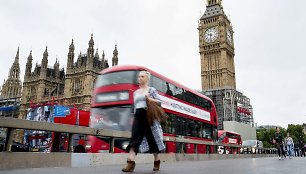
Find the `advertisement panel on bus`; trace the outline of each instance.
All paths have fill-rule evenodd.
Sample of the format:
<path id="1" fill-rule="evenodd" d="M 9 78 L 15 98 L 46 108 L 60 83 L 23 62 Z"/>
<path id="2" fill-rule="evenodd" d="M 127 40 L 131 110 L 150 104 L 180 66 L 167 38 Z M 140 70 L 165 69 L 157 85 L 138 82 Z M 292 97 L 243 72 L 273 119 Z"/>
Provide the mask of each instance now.
<path id="1" fill-rule="evenodd" d="M 52 135 L 51 133 L 46 131 L 32 130 L 25 130 L 24 137 L 24 143 L 28 145 L 30 151 L 43 152 L 49 152 L 51 151 L 52 139 Z M 26 120 L 36 121 L 47 122 L 53 122 L 53 115 L 51 107 L 53 106 L 41 106 L 39 107 L 33 108 L 29 108 L 27 114 Z"/>
<path id="2" fill-rule="evenodd" d="M 89 127 L 89 119 L 90 113 L 89 111 L 81 110 L 75 108 L 71 108 L 66 106 L 54 105 L 56 106 L 41 106 L 28 109 L 27 116 L 27 120 L 36 121 L 47 122 L 51 122 L 65 124 L 83 126 Z M 53 152 L 68 151 L 68 133 L 53 133 L 45 131 L 35 130 L 25 130 L 24 139 L 24 144 L 29 146 L 30 151 L 41 152 Z M 85 148 L 87 139 L 86 135 L 75 134 L 72 138 L 73 140 L 72 145 L 75 152 L 85 152 Z"/>

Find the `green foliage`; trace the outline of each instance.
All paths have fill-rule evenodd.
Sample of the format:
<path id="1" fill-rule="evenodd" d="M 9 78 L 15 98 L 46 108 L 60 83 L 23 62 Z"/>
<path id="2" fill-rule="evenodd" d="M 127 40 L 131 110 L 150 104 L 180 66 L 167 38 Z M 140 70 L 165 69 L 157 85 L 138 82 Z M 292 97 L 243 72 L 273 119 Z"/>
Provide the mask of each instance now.
<path id="1" fill-rule="evenodd" d="M 306 137 L 305 136 L 303 132 L 303 128 L 302 125 L 295 125 L 289 124 L 287 130 L 287 131 L 293 139 L 294 141 L 295 142 L 303 140 L 305 140 Z"/>
<path id="2" fill-rule="evenodd" d="M 272 140 L 275 133 L 275 129 L 262 129 L 258 131 L 257 132 L 257 139 L 263 142 L 263 146 L 267 148 L 269 148 L 273 147 Z"/>
<path id="3" fill-rule="evenodd" d="M 290 136 L 293 138 L 294 142 L 300 141 L 303 140 L 303 142 L 306 142 L 306 135 L 304 135 L 303 130 L 303 126 L 301 125 L 290 125 L 292 124 L 288 125 L 288 129 L 281 128 L 281 133 L 283 134 L 284 138 L 287 136 L 287 132 L 289 132 Z M 257 130 L 257 139 L 263 142 L 264 147 L 270 148 L 275 146 L 272 144 L 272 140 L 276 131 L 275 129 L 259 129 L 261 130 Z"/>

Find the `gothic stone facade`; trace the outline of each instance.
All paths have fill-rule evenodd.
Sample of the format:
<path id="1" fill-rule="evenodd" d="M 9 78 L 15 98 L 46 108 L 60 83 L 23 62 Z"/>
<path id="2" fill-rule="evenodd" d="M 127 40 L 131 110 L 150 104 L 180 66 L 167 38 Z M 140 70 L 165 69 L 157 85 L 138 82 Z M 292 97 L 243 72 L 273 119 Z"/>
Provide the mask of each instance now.
<path id="1" fill-rule="evenodd" d="M 67 63 L 67 70 L 65 82 L 65 93 L 64 97 L 67 102 L 71 105 L 72 104 L 77 105 L 84 109 L 89 109 L 91 100 L 92 91 L 94 87 L 94 83 L 97 76 L 100 71 L 110 66 L 105 58 L 104 50 L 102 56 L 102 60 L 98 53 L 98 48 L 94 55 L 94 41 L 92 35 L 89 42 L 89 46 L 87 50 L 87 54 L 79 54 L 76 62 L 74 64 L 74 47 L 73 40 L 69 48 L 68 58 Z M 116 66 L 118 63 L 118 55 L 117 46 L 115 46 L 115 50 L 113 52 L 113 59 L 112 57 L 113 66 Z"/>
<path id="2" fill-rule="evenodd" d="M 32 54 L 32 50 L 27 59 L 23 85 L 22 96 L 22 101 L 21 105 L 20 118 L 22 119 L 26 119 L 26 109 L 30 107 L 30 103 L 34 103 L 39 104 L 46 103 L 52 100 L 52 96 L 60 97 L 63 95 L 64 91 L 65 74 L 64 69 L 60 69 L 58 61 L 55 62 L 53 67 L 48 66 L 48 53 L 47 46 L 44 52 L 41 64 L 36 64 L 33 72 L 31 71 L 32 67 L 32 61 L 33 59 Z"/>
<path id="3" fill-rule="evenodd" d="M 98 49 L 94 55 L 94 42 L 92 34 L 88 45 L 87 54 L 80 53 L 76 62 L 74 62 L 75 56 L 75 50 L 73 40 L 69 48 L 66 71 L 64 69 L 60 69 L 58 61 L 55 62 L 54 66 L 48 66 L 48 54 L 47 47 L 43 54 L 43 58 L 40 65 L 36 64 L 33 72 L 31 71 L 32 67 L 32 51 L 27 60 L 22 93 L 22 100 L 21 105 L 20 118 L 25 119 L 26 114 L 26 110 L 31 104 L 35 105 L 56 103 L 73 106 L 77 106 L 81 109 L 89 109 L 91 100 L 91 94 L 97 74 L 104 69 L 109 67 L 103 51 L 102 60 L 99 56 Z M 118 65 L 118 55 L 117 46 L 115 46 L 113 58 L 114 65 Z"/>
<path id="4" fill-rule="evenodd" d="M 15 57 L 14 63 L 12 65 L 9 71 L 8 79 L 3 81 L 4 82 L 1 89 L 0 100 L 0 116 L 11 117 L 17 118 L 19 113 L 19 111 L 21 92 L 22 86 L 20 78 L 19 54 L 19 49 L 18 47 L 17 53 Z"/>

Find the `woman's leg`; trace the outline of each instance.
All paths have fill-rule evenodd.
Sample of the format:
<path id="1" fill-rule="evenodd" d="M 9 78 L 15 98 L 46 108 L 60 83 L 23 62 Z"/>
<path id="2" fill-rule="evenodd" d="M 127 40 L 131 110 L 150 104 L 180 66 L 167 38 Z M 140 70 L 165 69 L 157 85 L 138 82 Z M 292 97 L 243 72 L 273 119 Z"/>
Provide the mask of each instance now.
<path id="1" fill-rule="evenodd" d="M 159 154 L 157 153 L 153 153 L 154 159 L 154 161 L 159 161 L 160 159 L 159 158 Z"/>
<path id="2" fill-rule="evenodd" d="M 129 154 L 128 159 L 132 161 L 135 161 L 136 155 L 135 151 L 133 147 L 131 147 L 129 151 Z"/>
<path id="3" fill-rule="evenodd" d="M 279 157 L 281 157 L 281 149 L 279 148 L 281 148 L 279 143 L 277 143 L 277 148 Z"/>
<path id="4" fill-rule="evenodd" d="M 145 128 L 143 123 L 144 121 L 143 116 L 145 116 L 145 111 L 143 110 L 136 110 L 136 113 L 134 119 L 132 130 L 132 136 L 130 140 L 130 142 L 126 150 L 128 152 L 129 152 L 127 163 L 127 165 L 123 168 L 122 169 L 123 172 L 133 172 L 136 165 L 135 160 L 135 158 L 138 152 L 139 146 L 141 143 L 145 134 Z"/>
<path id="5" fill-rule="evenodd" d="M 135 168 L 136 165 L 135 160 L 136 155 L 135 151 L 133 147 L 132 146 L 129 150 L 129 155 L 126 166 L 123 168 L 122 169 L 123 172 L 133 172 Z"/>
<path id="6" fill-rule="evenodd" d="M 290 148 L 289 150 L 290 146 L 288 145 L 285 146 L 287 150 L 287 155 L 290 156 Z"/>
<path id="7" fill-rule="evenodd" d="M 160 169 L 160 161 L 158 153 L 153 153 L 154 157 L 154 164 L 153 171 L 159 171 Z"/>
<path id="8" fill-rule="evenodd" d="M 281 146 L 281 149 L 283 157 L 285 158 L 286 156 L 283 144 L 279 145 Z"/>
<path id="9" fill-rule="evenodd" d="M 145 117 L 146 111 L 144 110 L 136 110 L 136 114 L 135 115 L 133 124 L 132 129 L 132 135 L 128 146 L 126 150 L 128 153 L 129 151 L 129 157 L 133 159 L 130 160 L 134 159 L 138 152 L 139 147 L 145 135 L 145 133 L 147 128 L 145 124 L 146 122 Z"/>
<path id="10" fill-rule="evenodd" d="M 291 146 L 289 145 L 285 146 L 287 147 L 288 156 L 291 157 Z"/>
<path id="11" fill-rule="evenodd" d="M 151 127 L 148 123 L 146 126 L 148 129 L 146 131 L 146 135 L 145 133 L 149 146 L 149 150 L 150 148 L 149 152 L 152 153 L 153 153 L 154 159 L 154 164 L 153 171 L 157 171 L 160 170 L 160 164 L 159 153 L 158 155 L 159 151 L 158 146 L 155 140 L 153 133 L 151 129 Z"/>

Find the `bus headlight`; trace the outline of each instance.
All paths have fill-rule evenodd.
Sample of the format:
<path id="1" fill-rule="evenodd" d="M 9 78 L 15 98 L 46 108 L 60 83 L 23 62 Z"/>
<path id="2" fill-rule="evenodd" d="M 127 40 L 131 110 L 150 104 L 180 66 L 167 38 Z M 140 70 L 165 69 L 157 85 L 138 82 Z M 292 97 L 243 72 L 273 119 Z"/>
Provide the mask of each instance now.
<path id="1" fill-rule="evenodd" d="M 129 143 L 130 142 L 126 141 L 122 143 L 122 149 L 125 150 L 126 150 L 126 149 L 129 144 Z"/>
<path id="2" fill-rule="evenodd" d="M 91 149 L 91 145 L 86 145 L 85 148 L 87 150 Z"/>
<path id="3" fill-rule="evenodd" d="M 255 153 L 256 152 L 256 148 L 252 147 L 252 153 Z"/>
<path id="4" fill-rule="evenodd" d="M 129 98 L 129 92 L 127 91 L 121 91 L 119 92 L 115 92 L 105 93 L 101 93 L 96 95 L 96 102 L 99 103 L 108 102 L 121 101 L 128 100 Z"/>

